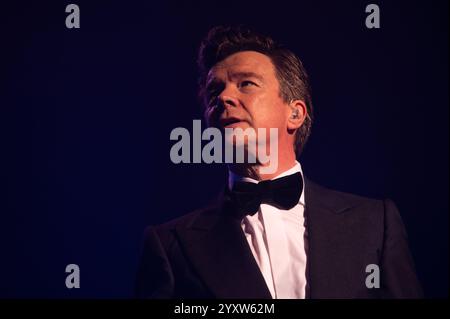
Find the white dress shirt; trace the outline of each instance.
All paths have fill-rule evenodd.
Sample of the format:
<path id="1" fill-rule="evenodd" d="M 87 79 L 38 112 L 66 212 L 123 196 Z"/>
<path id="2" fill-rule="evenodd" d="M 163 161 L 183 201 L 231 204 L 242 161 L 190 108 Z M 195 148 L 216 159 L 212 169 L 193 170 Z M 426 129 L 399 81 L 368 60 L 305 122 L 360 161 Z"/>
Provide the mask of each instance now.
<path id="1" fill-rule="evenodd" d="M 305 299 L 306 273 L 305 227 L 304 210 L 304 190 L 302 192 L 299 202 L 293 209 L 286 210 L 280 209 L 266 203 L 261 204 L 259 210 L 253 216 L 247 215 L 241 222 L 241 226 L 254 256 L 271 294 L 273 299 Z M 257 183 L 259 182 L 251 178 L 237 175 L 229 171 L 229 186 L 238 181 Z M 300 172 L 303 176 L 301 164 L 297 161 L 294 167 L 273 178 L 275 179 Z"/>

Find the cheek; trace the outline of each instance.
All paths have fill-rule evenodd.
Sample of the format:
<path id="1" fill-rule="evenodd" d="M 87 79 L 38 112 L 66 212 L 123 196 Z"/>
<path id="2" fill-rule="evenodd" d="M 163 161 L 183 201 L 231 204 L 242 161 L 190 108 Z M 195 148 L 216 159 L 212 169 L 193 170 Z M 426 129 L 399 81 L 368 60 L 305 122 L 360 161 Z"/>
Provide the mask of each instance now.
<path id="1" fill-rule="evenodd" d="M 281 129 L 286 123 L 285 114 L 285 106 L 279 98 L 277 98 L 261 95 L 252 99 L 252 103 L 249 106 L 248 111 L 252 117 L 254 126 L 257 127 L 264 127 L 268 128 L 272 127 L 276 127 Z"/>

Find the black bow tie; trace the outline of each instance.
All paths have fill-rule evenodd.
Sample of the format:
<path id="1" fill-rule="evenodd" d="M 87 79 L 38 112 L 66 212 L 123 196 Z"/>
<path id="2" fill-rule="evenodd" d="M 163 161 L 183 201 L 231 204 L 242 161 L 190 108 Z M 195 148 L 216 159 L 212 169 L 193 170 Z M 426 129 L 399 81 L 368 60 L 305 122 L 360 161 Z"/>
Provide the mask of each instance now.
<path id="1" fill-rule="evenodd" d="M 299 203 L 300 196 L 303 188 L 303 181 L 300 172 L 273 180 L 262 181 L 258 183 L 244 182 L 237 182 L 233 185 L 233 189 L 229 193 L 229 198 L 234 209 L 240 218 L 246 215 L 252 215 L 256 213 L 262 203 L 266 203 L 275 206 L 275 207 L 287 210 L 292 208 Z"/>

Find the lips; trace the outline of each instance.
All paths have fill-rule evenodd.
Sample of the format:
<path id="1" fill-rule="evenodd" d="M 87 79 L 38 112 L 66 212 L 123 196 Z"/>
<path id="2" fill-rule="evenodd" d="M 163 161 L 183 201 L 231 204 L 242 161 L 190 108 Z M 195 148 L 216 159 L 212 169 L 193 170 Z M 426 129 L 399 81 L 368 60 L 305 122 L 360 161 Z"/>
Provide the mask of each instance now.
<path id="1" fill-rule="evenodd" d="M 224 118 L 219 121 L 222 127 L 225 127 L 230 126 L 237 123 L 242 122 L 242 120 L 236 117 L 227 117 L 229 118 Z"/>

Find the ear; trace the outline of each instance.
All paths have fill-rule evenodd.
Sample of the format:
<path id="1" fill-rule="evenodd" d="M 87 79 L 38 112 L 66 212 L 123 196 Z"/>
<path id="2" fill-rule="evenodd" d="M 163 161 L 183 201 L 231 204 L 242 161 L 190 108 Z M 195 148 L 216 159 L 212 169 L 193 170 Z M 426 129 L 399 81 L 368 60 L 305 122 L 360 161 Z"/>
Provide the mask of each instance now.
<path id="1" fill-rule="evenodd" d="M 287 128 L 289 132 L 293 132 L 299 128 L 300 128 L 303 123 L 305 120 L 307 115 L 307 111 L 306 104 L 301 100 L 294 100 L 289 104 L 290 112 L 288 119 L 287 126 Z"/>

